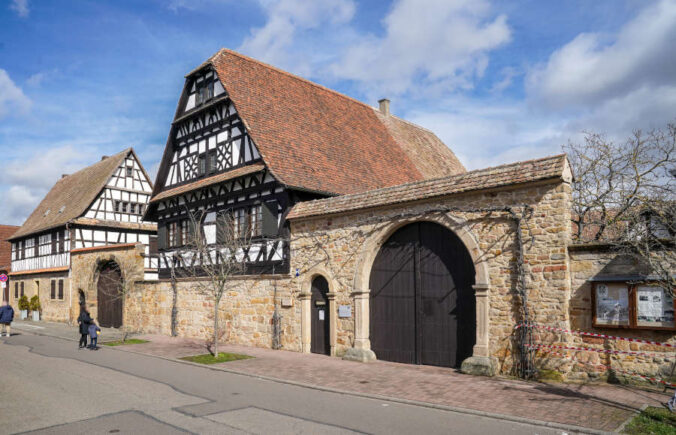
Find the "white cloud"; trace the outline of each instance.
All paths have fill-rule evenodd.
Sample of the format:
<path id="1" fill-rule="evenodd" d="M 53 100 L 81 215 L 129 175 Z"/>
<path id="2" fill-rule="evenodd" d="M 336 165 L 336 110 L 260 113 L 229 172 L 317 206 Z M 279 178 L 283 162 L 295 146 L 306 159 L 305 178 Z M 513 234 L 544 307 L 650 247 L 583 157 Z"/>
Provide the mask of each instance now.
<path id="1" fill-rule="evenodd" d="M 313 58 L 317 56 L 317 52 L 303 52 L 297 49 L 293 55 L 289 50 L 298 39 L 299 33 L 309 30 L 320 29 L 323 34 L 330 33 L 330 29 L 348 23 L 352 18 L 356 7 L 352 0 L 314 0 L 310 2 L 302 0 L 259 0 L 260 5 L 267 16 L 267 21 L 263 27 L 252 29 L 250 34 L 243 42 L 238 50 L 256 58 L 300 74 L 309 75 L 313 72 Z M 314 37 L 322 38 L 318 34 Z"/>
<path id="2" fill-rule="evenodd" d="M 331 66 L 331 71 L 337 78 L 359 81 L 369 88 L 390 96 L 423 89 L 434 94 L 460 88 L 472 88 L 474 78 L 481 77 L 488 63 L 488 52 L 510 41 L 511 36 L 506 17 L 502 15 L 496 17 L 491 11 L 490 4 L 484 0 L 399 0 L 383 20 L 384 36 L 367 35 L 346 50 L 340 61 Z"/>
<path id="3" fill-rule="evenodd" d="M 12 112 L 27 113 L 30 109 L 31 105 L 31 101 L 15 83 L 11 79 L 6 71 L 0 68 L 0 119 Z"/>
<path id="4" fill-rule="evenodd" d="M 32 149 L 29 155 L 19 156 L 7 162 L 6 169 L 0 176 L 0 183 L 3 187 L 2 191 L 3 205 L 0 209 L 0 222 L 7 224 L 21 224 L 44 197 L 58 179 L 65 173 L 72 173 L 95 162 L 94 150 L 79 146 L 67 145 L 44 149 Z"/>
<path id="5" fill-rule="evenodd" d="M 30 11 L 28 3 L 28 0 L 11 0 L 9 8 L 17 13 L 21 17 L 28 17 Z"/>
<path id="6" fill-rule="evenodd" d="M 527 77 L 527 91 L 532 98 L 554 109 L 574 107 L 595 106 L 604 101 L 623 96 L 645 86 L 655 87 L 676 84 L 676 56 L 674 50 L 676 39 L 676 3 L 672 0 L 662 0 L 644 9 L 633 19 L 624 25 L 617 35 L 605 35 L 598 33 L 583 33 L 553 53 L 545 64 L 535 68 Z"/>
<path id="7" fill-rule="evenodd" d="M 3 201 L 3 205 L 0 209 L 0 222 L 7 225 L 21 225 L 39 202 L 41 198 L 36 196 L 31 190 L 24 186 L 11 186 L 2 193 Z"/>
<path id="8" fill-rule="evenodd" d="M 2 183 L 14 186 L 24 186 L 28 188 L 48 189 L 65 173 L 72 173 L 94 162 L 95 156 L 94 151 L 80 146 L 66 145 L 39 150 L 32 150 L 31 157 L 22 156 L 10 161 L 2 177 Z"/>

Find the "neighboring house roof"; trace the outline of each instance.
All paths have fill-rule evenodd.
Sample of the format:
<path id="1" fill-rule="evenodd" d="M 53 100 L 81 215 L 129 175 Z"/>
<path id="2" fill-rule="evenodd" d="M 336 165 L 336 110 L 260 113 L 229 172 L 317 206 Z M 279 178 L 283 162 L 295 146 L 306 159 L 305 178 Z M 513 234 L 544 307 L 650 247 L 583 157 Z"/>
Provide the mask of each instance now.
<path id="1" fill-rule="evenodd" d="M 366 192 L 298 203 L 292 209 L 286 219 L 294 219 L 338 213 L 446 196 L 450 195 L 479 190 L 496 188 L 556 178 L 563 179 L 570 176 L 570 171 L 565 154 L 540 159 L 520 162 L 467 172 L 462 174 L 437 179 L 420 181 Z"/>
<path id="2" fill-rule="evenodd" d="M 9 270 L 11 265 L 11 243 L 7 241 L 20 227 L 18 226 L 4 225 L 0 225 L 0 269 L 5 270 Z"/>
<path id="3" fill-rule="evenodd" d="M 105 186 L 112 175 L 131 152 L 140 164 L 140 161 L 131 147 L 112 156 L 104 158 L 100 161 L 79 171 L 60 179 L 56 183 L 16 233 L 9 240 L 22 238 L 31 234 L 62 226 L 83 214 Z"/>
<path id="4" fill-rule="evenodd" d="M 370 106 L 322 86 L 227 49 L 222 49 L 201 66 L 212 65 L 271 173 L 281 183 L 294 188 L 331 194 L 348 194 L 430 178 L 456 174 L 466 171 L 451 150 L 429 131 L 389 115 L 382 115 Z"/>

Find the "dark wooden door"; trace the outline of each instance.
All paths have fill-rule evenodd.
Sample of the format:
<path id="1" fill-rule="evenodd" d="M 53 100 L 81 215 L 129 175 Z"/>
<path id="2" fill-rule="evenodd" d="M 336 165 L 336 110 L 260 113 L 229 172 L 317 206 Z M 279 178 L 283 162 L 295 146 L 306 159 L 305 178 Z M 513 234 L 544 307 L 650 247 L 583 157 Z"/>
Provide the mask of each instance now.
<path id="1" fill-rule="evenodd" d="M 329 290 L 328 282 L 325 278 L 318 276 L 312 281 L 311 300 L 311 352 L 316 353 L 330 355 L 330 316 L 329 303 L 327 294 Z"/>
<path id="2" fill-rule="evenodd" d="M 101 327 L 120 327 L 122 323 L 123 296 L 120 291 L 121 281 L 121 274 L 116 264 L 111 262 L 103 266 L 100 272 L 97 287 L 98 322 Z"/>
<path id="3" fill-rule="evenodd" d="M 464 245 L 454 233 L 437 224 L 422 222 L 406 226 L 397 231 L 382 247 L 374 263 L 370 278 L 371 346 L 379 359 L 398 362 L 455 367 L 471 354 L 475 338 L 475 303 L 472 285 L 474 281 L 474 268 L 471 258 Z"/>

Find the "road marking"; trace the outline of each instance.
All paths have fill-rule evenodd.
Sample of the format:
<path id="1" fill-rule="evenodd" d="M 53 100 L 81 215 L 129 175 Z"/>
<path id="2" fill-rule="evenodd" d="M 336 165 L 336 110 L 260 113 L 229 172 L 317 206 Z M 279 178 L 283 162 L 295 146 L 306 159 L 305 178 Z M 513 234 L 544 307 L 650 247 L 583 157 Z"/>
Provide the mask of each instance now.
<path id="1" fill-rule="evenodd" d="M 14 328 L 18 329 L 27 328 L 41 329 L 45 329 L 45 327 L 41 326 L 31 325 L 25 324 L 21 324 L 23 325 L 14 325 Z"/>

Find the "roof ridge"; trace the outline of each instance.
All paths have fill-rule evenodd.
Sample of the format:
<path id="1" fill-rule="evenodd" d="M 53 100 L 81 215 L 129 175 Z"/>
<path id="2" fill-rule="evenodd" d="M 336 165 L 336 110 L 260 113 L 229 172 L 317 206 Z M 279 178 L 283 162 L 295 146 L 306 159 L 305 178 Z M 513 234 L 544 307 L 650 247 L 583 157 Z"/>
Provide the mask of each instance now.
<path id="1" fill-rule="evenodd" d="M 382 115 L 384 116 L 389 116 L 407 124 L 425 131 L 435 135 L 436 137 L 436 133 L 435 133 L 431 130 L 418 124 L 416 124 L 408 120 L 402 118 L 398 116 L 391 113 L 388 115 L 381 114 L 379 107 L 369 106 L 372 109 L 377 113 Z"/>
<path id="2" fill-rule="evenodd" d="M 237 56 L 245 60 L 258 64 L 295 79 L 306 83 L 346 99 L 352 100 L 352 101 L 371 109 L 377 110 L 377 108 L 355 98 L 342 93 L 300 76 L 281 69 L 272 65 L 227 48 L 221 48 L 217 53 L 209 58 L 205 63 L 211 63 L 219 55 L 224 52 Z"/>
<path id="3" fill-rule="evenodd" d="M 81 172 L 89 169 L 94 166 L 99 164 L 107 159 L 115 157 L 123 153 L 127 153 L 133 149 L 130 146 L 129 148 L 114 154 L 110 156 L 107 156 L 96 162 L 82 168 L 77 171 L 67 175 L 66 177 L 62 177 L 57 180 L 57 184 L 63 180 L 68 177 L 75 175 Z"/>

